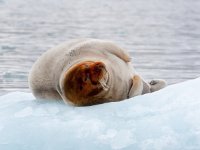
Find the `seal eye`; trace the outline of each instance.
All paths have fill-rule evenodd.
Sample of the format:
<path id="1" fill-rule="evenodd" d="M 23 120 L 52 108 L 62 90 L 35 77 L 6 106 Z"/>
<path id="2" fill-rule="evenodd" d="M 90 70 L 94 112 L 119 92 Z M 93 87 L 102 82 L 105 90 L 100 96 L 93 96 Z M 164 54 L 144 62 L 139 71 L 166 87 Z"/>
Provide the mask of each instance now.
<path id="1" fill-rule="evenodd" d="M 98 63 L 94 66 L 94 73 L 98 74 L 99 76 L 100 74 L 102 71 L 102 70 L 104 67 L 102 64 Z"/>

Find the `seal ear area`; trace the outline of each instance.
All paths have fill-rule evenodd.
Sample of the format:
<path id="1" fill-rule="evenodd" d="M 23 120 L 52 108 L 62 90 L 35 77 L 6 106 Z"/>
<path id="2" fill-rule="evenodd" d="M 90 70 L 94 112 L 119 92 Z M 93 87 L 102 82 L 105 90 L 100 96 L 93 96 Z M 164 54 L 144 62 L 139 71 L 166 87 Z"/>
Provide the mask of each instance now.
<path id="1" fill-rule="evenodd" d="M 105 65 L 101 62 L 98 62 L 86 61 L 75 65 L 66 72 L 64 76 L 64 83 L 62 91 L 64 91 L 64 94 L 66 98 L 74 104 L 80 106 L 90 105 L 94 103 L 100 103 L 95 98 L 96 95 L 103 90 L 103 89 L 99 81 L 100 80 L 103 78 L 104 74 Z"/>
<path id="2" fill-rule="evenodd" d="M 139 95 L 141 95 L 143 91 L 143 82 L 141 78 L 139 77 L 141 76 L 136 75 L 132 77 L 134 78 L 130 79 L 132 80 L 132 85 L 130 91 L 129 90 L 128 96 L 129 98 Z"/>

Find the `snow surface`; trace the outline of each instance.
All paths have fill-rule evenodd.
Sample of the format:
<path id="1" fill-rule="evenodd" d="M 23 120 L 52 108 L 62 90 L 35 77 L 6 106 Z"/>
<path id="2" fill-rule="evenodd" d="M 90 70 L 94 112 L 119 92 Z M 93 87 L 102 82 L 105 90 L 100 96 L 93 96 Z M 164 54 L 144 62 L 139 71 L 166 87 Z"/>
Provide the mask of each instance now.
<path id="1" fill-rule="evenodd" d="M 66 150 L 70 149 L 93 150 L 99 149 L 106 150 L 110 149 L 145 150 L 200 150 L 200 78 L 193 80 L 170 86 L 157 92 L 136 97 L 124 101 L 87 107 L 74 107 L 69 105 L 65 105 L 62 101 L 37 100 L 29 93 L 15 92 L 0 97 L 0 150 Z"/>

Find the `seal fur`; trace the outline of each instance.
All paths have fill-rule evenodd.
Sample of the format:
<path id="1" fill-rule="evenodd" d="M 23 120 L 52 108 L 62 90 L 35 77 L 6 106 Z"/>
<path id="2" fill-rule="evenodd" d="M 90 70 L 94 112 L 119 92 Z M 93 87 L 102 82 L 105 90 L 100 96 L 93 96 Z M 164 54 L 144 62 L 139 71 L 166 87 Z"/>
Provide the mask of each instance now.
<path id="1" fill-rule="evenodd" d="M 68 102 L 77 106 L 84 106 L 97 104 L 114 101 L 118 101 L 135 96 L 156 91 L 166 86 L 166 81 L 156 80 L 149 83 L 145 82 L 135 71 L 131 62 L 131 58 L 127 51 L 119 47 L 112 42 L 106 40 L 90 39 L 79 39 L 77 40 L 73 40 L 62 44 L 45 52 L 35 63 L 32 68 L 29 75 L 29 86 L 36 98 L 45 99 L 62 99 L 66 102 Z"/>

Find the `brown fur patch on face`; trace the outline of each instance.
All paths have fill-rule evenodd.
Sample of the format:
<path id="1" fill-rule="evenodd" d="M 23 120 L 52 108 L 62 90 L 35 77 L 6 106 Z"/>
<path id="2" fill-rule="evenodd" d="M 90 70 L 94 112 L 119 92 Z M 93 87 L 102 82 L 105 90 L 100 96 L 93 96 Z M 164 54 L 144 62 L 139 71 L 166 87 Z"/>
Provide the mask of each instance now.
<path id="1" fill-rule="evenodd" d="M 101 80 L 105 74 L 105 66 L 102 62 L 98 62 L 86 61 L 84 62 L 83 62 L 74 66 L 67 71 L 65 75 L 65 79 L 64 88 L 65 96 L 74 104 L 79 106 L 83 106 L 90 105 L 99 104 L 104 102 L 103 98 L 97 98 L 96 95 L 100 93 L 103 89 L 100 83 L 99 84 L 99 80 Z"/>

